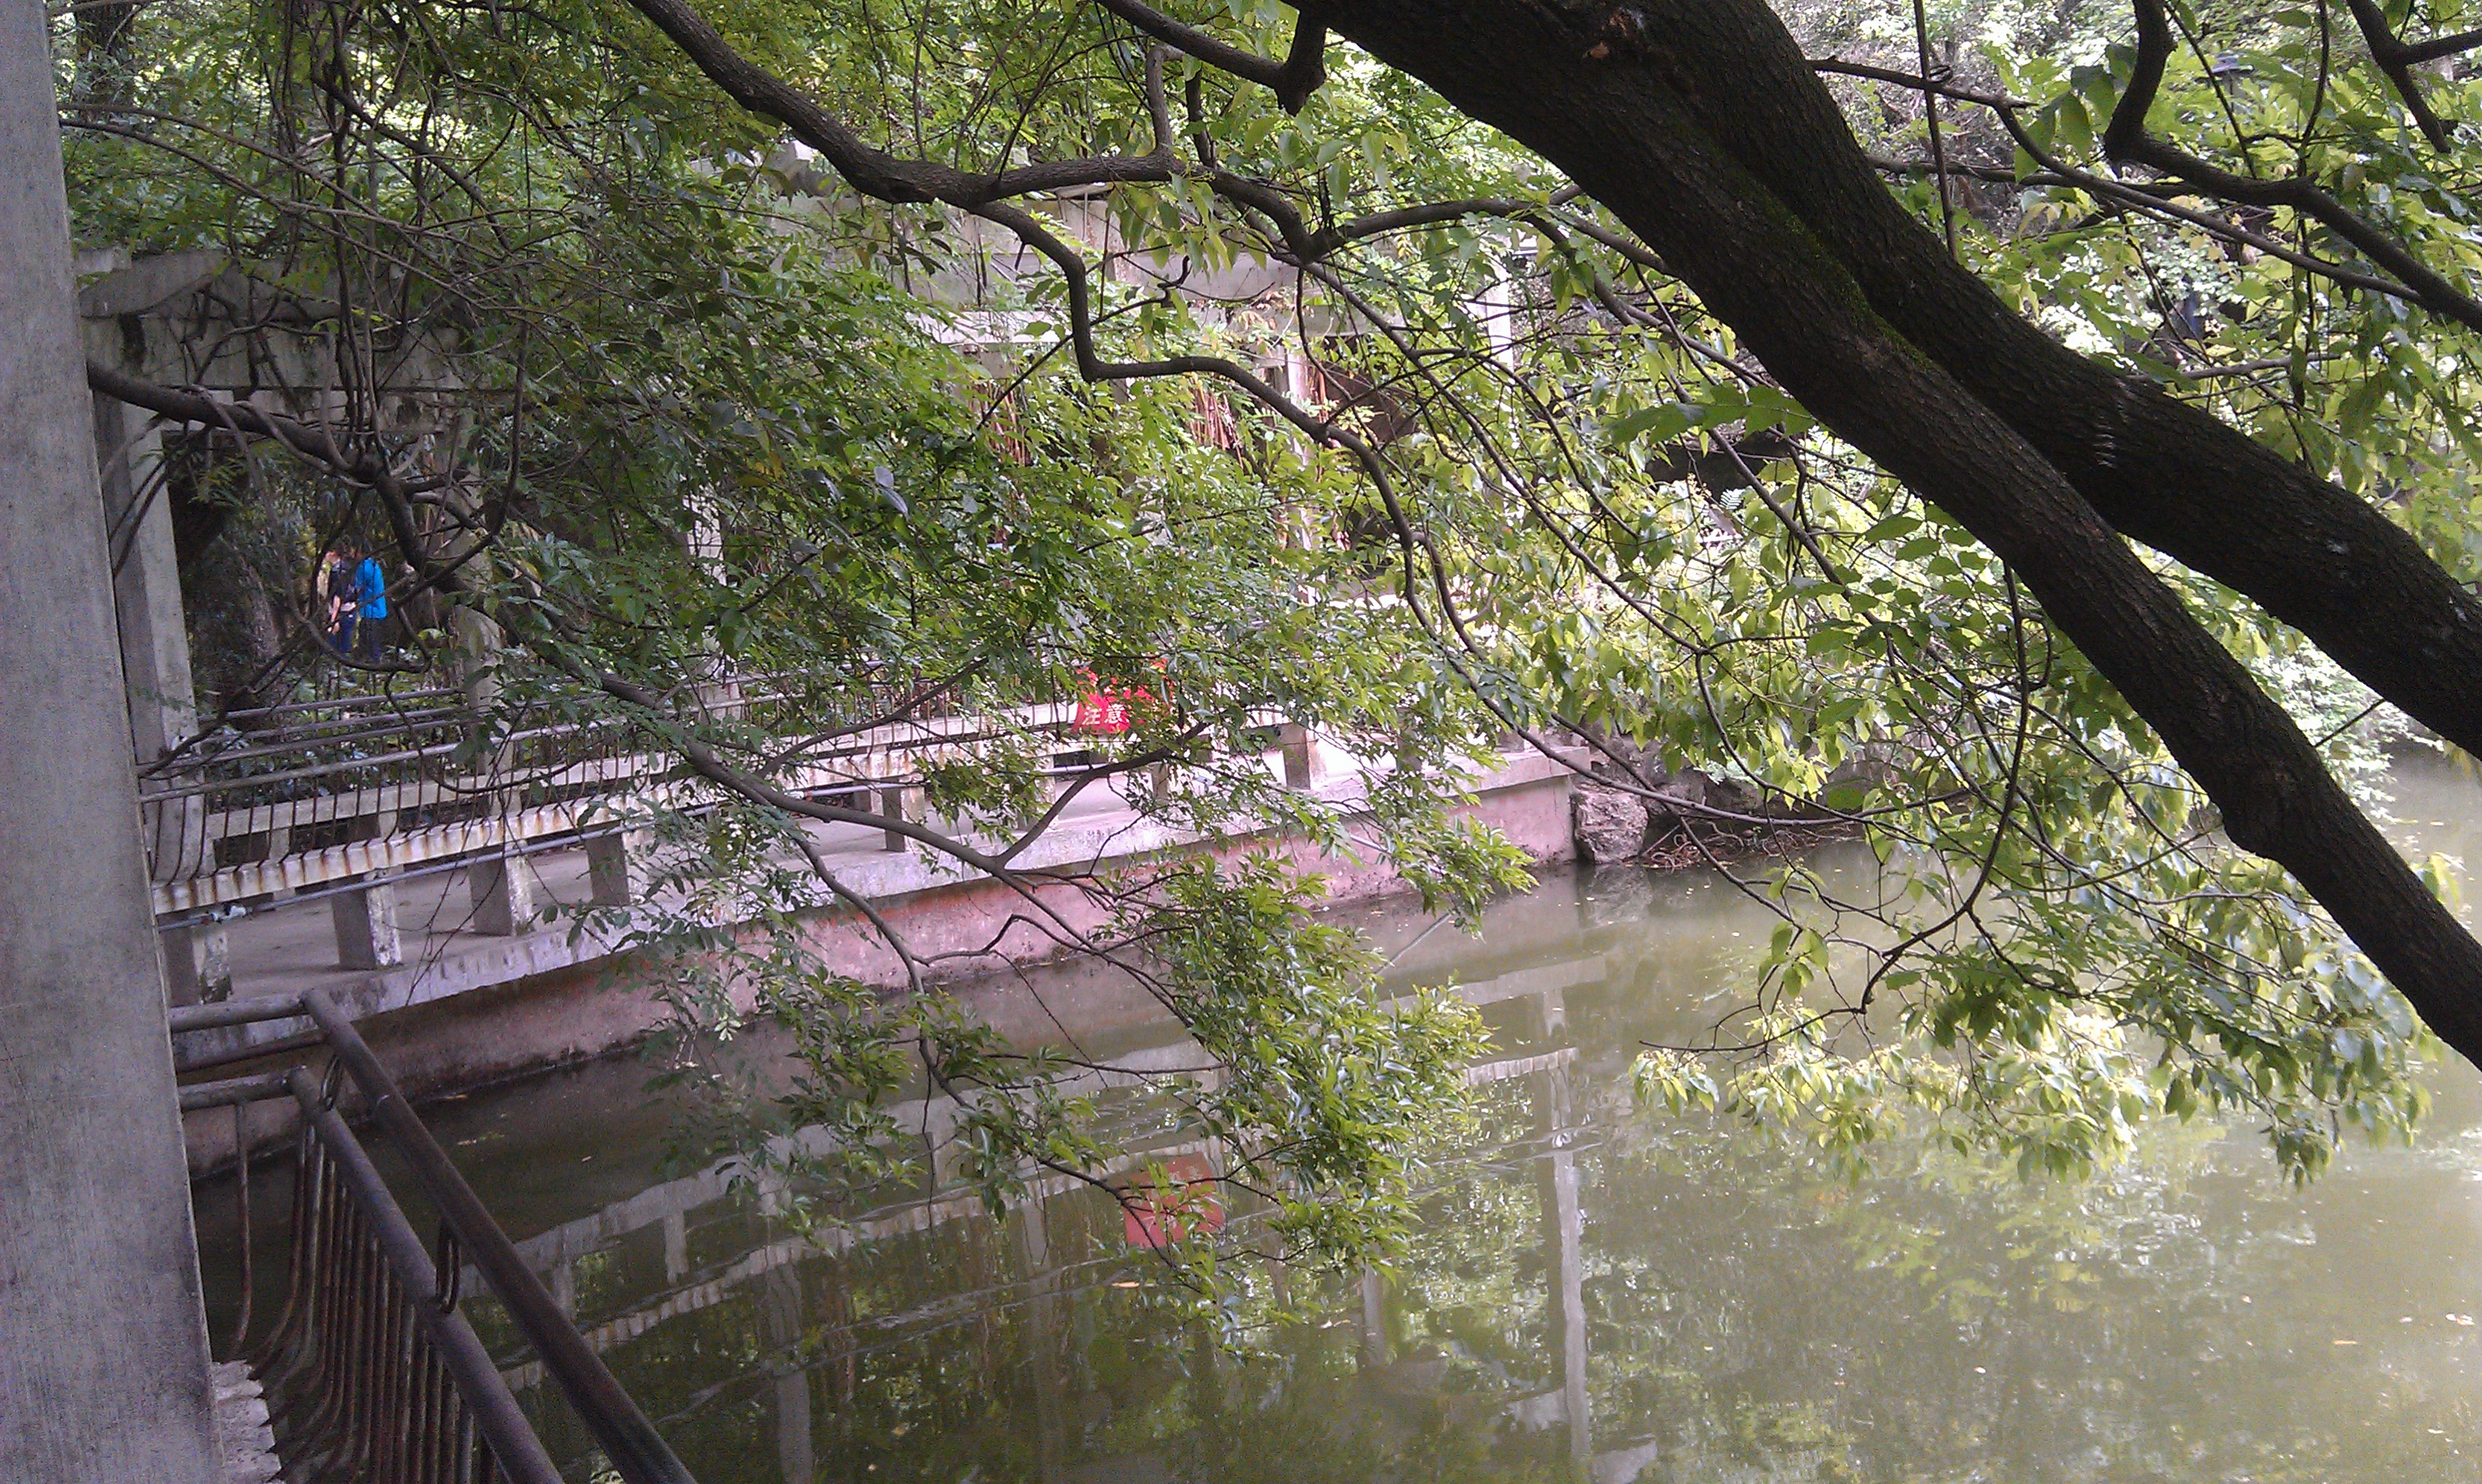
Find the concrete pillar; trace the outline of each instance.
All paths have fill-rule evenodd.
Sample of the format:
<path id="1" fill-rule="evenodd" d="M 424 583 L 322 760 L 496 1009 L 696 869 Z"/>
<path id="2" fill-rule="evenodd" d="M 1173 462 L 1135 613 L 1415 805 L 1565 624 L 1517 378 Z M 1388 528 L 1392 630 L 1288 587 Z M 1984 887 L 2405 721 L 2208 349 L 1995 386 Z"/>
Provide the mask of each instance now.
<path id="1" fill-rule="evenodd" d="M 142 771 L 142 824 L 153 880 L 175 881 L 213 869 L 203 794 L 188 794 L 152 800 L 145 795 L 195 779 L 193 772 L 161 766 L 197 729 L 196 701 L 160 434 L 150 415 L 115 399 L 95 395 L 92 400 L 99 478 L 133 759 Z M 174 1003 L 196 1002 L 229 993 L 229 972 L 216 973 L 217 944 L 168 939 L 168 988 Z M 197 936 L 193 929 L 173 929 L 181 940 Z"/>
<path id="2" fill-rule="evenodd" d="M 457 682 L 463 690 L 468 707 L 479 713 L 488 712 L 496 704 L 500 690 L 498 671 L 504 637 L 500 624 L 480 610 L 462 606 L 453 610 L 448 622 L 455 645 L 452 662 Z"/>
<path id="3" fill-rule="evenodd" d="M 1285 787 L 1290 790 L 1307 792 L 1313 787 L 1316 773 L 1315 741 L 1306 727 L 1286 721 L 1278 730 Z"/>
<path id="4" fill-rule="evenodd" d="M 693 522 L 685 536 L 687 554 L 713 583 L 724 585 L 730 580 L 725 560 L 725 537 L 719 498 L 711 488 L 692 493 L 686 500 Z M 737 717 L 742 712 L 744 699 L 729 661 L 709 640 L 702 682 L 697 689 L 698 704 L 708 716 L 721 718 Z"/>
<path id="5" fill-rule="evenodd" d="M 467 924 L 476 933 L 510 937 L 531 929 L 539 911 L 536 876 L 522 855 L 513 848 L 497 856 L 476 860 L 464 869 L 473 907 Z"/>
<path id="6" fill-rule="evenodd" d="M 817 1476 L 808 1371 L 804 1367 L 803 1341 L 809 1326 L 799 1268 L 789 1263 L 768 1272 L 760 1279 L 762 1321 L 766 1341 L 772 1354 L 779 1472 L 785 1484 L 814 1484 Z"/>
<path id="7" fill-rule="evenodd" d="M 585 846 L 589 864 L 590 901 L 597 907 L 626 907 L 646 900 L 654 874 L 651 831 L 623 829 L 590 837 Z"/>
<path id="8" fill-rule="evenodd" d="M 666 1213 L 662 1219 L 661 1232 L 663 1241 L 665 1277 L 668 1283 L 677 1284 L 686 1276 L 689 1267 L 687 1246 L 686 1218 L 683 1212 L 675 1211 Z"/>
<path id="9" fill-rule="evenodd" d="M 101 492 L 114 566 L 114 591 L 134 753 L 143 764 L 155 762 L 191 736 L 197 725 L 195 694 L 161 441 L 150 415 L 109 397 L 92 398 Z"/>
<path id="10" fill-rule="evenodd" d="M 1582 1217 L 1573 1154 L 1563 1148 L 1550 1155 L 1545 1178 L 1545 1217 L 1554 1242 L 1551 1303 L 1554 1334 L 1562 1359 L 1562 1388 L 1572 1460 L 1583 1466 L 1593 1453 L 1591 1404 L 1587 1385 L 1587 1338 L 1582 1290 Z"/>
<path id="11" fill-rule="evenodd" d="M 1042 1200 L 1028 1200 L 1015 1213 L 1027 1287 L 1027 1360 L 1034 1391 L 1038 1475 L 1045 1484 L 1061 1476 L 1069 1412 L 1064 1363 L 1065 1327 L 1061 1271 L 1053 1260 L 1048 1230 L 1047 1207 Z"/>
<path id="12" fill-rule="evenodd" d="M 1568 1146 L 1571 1135 L 1569 1079 L 1565 1069 L 1555 1068 L 1542 1074 L 1542 1095 L 1538 1105 L 1538 1129 L 1547 1134 L 1552 1147 L 1540 1173 L 1540 1194 L 1545 1227 L 1551 1245 L 1549 1304 L 1552 1337 L 1561 1356 L 1562 1391 L 1571 1459 L 1582 1469 L 1593 1455 L 1592 1419 L 1586 1373 L 1588 1353 L 1582 1285 L 1582 1213 L 1574 1154 Z"/>
<path id="13" fill-rule="evenodd" d="M 1365 1269 L 1360 1275 L 1358 1287 L 1361 1309 L 1360 1330 L 1361 1366 L 1367 1369 L 1382 1369 L 1391 1363 L 1391 1344 L 1387 1329 L 1385 1299 L 1385 1280 L 1374 1270 Z"/>
<path id="14" fill-rule="evenodd" d="M 924 1147 L 924 1168 L 928 1185 L 924 1194 L 934 1197 L 956 1183 L 958 1163 L 963 1152 L 956 1141 L 959 1111 L 955 1099 L 942 1095 L 934 1095 L 926 1100 L 921 1117 L 915 1127 L 920 1130 Z"/>
<path id="15" fill-rule="evenodd" d="M 169 1002 L 178 1005 L 220 1002 L 230 997 L 233 987 L 227 927 L 221 922 L 207 921 L 161 929 L 159 933 Z"/>
<path id="16" fill-rule="evenodd" d="M 906 789 L 901 785 L 891 785 L 879 790 L 880 804 L 878 812 L 885 818 L 903 821 L 906 814 Z M 894 830 L 884 831 L 882 847 L 884 852 L 903 852 L 910 843 L 908 837 Z"/>
<path id="17" fill-rule="evenodd" d="M 355 969 L 377 969 L 396 966 L 404 962 L 395 883 L 388 878 L 376 878 L 358 888 L 342 892 L 330 898 L 340 966 Z"/>
<path id="18" fill-rule="evenodd" d="M 205 1328 L 157 950 L 129 751 L 129 722 L 73 292 L 52 60 L 43 7 L 22 1 L 0 8 L 0 1465 L 7 1476 L 58 1484 L 211 1484 L 219 1470 Z"/>
<path id="19" fill-rule="evenodd" d="M 1557 986 L 1541 991 L 1533 997 L 1536 1036 L 1546 1044 L 1553 1044 L 1565 1039 L 1567 1027 L 1565 990 Z"/>

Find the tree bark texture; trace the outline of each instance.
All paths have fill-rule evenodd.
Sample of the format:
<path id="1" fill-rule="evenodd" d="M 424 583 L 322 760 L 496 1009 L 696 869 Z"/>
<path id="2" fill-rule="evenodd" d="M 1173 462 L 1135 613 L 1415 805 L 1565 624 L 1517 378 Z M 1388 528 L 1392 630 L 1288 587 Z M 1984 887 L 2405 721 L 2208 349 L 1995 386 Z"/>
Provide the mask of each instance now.
<path id="1" fill-rule="evenodd" d="M 1748 0 L 1707 0 L 1655 49 L 1648 13 L 1538 0 L 1359 0 L 1320 10 L 1320 20 L 1555 163 L 1642 236 L 1813 415 L 1958 520 L 2018 572 L 2058 627 L 2106 676 L 2221 808 L 2232 841 L 2287 868 L 2451 1046 L 2482 1062 L 2482 950 L 2341 790 L 2300 729 L 2143 562 L 2070 477 L 2076 470 L 2150 518 L 2136 523 L 2197 552 L 2199 570 L 2287 599 L 2299 588 L 2390 603 L 2383 624 L 2394 647 L 2462 653 L 2457 603 L 2441 602 L 2437 636 L 2409 641 L 2397 589 L 2363 590 L 2353 583 L 2447 581 L 2400 532 L 2340 492 L 2292 477 L 2273 492 L 2225 477 L 2205 495 L 2165 477 L 2135 486 L 2125 475 L 2136 447 L 2149 458 L 2226 459 L 2286 474 L 2280 460 L 2220 426 L 2109 376 L 2045 339 L 1945 260 L 1918 261 L 1905 239 L 1938 243 L 1907 219 L 1898 233 L 1875 206 L 1860 226 L 1828 228 L 1809 217 L 1862 206 L 1779 193 L 1703 124 L 1696 93 L 1726 84 L 1737 60 L 1693 74 L 1681 47 L 1764 44 L 1708 20 Z M 1759 111 L 1746 132 L 1783 131 L 1782 142 L 1747 145 L 1764 157 L 1854 148 L 1840 117 L 1772 100 L 1796 85 L 1825 97 L 1805 68 L 1728 100 Z M 2368 645 L 2343 645 L 2400 705 L 2473 720 L 2482 711 L 2455 694 L 2482 675 L 2472 663 L 2456 681 L 2415 690 Z M 2267 530 L 2283 510 L 2355 531 L 2345 555 L 2383 548 L 2411 556 L 2337 580 L 2337 559 L 2298 528 Z M 2038 439 L 2012 425 L 2036 413 L 1993 384 L 2057 385 L 2040 413 L 2060 425 Z M 1866 274 L 1845 261 L 1866 250 L 1878 259 Z M 2256 514 L 2215 508 L 2245 498 Z M 1960 368 L 1945 355 L 1979 345 Z M 2339 627 L 2358 639 L 2373 620 Z"/>

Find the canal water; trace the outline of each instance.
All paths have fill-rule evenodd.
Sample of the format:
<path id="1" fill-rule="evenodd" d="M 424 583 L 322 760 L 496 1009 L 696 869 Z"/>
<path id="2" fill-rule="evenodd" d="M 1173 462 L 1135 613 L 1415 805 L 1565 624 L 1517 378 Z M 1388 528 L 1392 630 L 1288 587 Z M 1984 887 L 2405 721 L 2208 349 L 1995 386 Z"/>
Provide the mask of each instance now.
<path id="1" fill-rule="evenodd" d="M 1335 1277 L 1260 1268 L 1249 1280 L 1303 1315 L 1249 1331 L 1237 1351 L 1166 1291 L 1159 1264 L 1107 1196 L 1061 1190 L 994 1221 L 972 1200 L 915 1197 L 873 1211 L 821 1249 L 783 1232 L 713 1172 L 660 1172 L 671 1113 L 635 1061 L 608 1061 L 436 1106 L 435 1129 L 703 1484 L 935 1481 L 2482 1481 L 2482 1077 L 2456 1060 L 2432 1070 L 2438 1107 L 2413 1148 L 2354 1146 L 2306 1190 L 2282 1182 L 2257 1131 L 2204 1122 L 2155 1127 L 2135 1158 L 2084 1184 L 2039 1184 L 1931 1146 L 1896 1147 L 1859 1184 L 1780 1139 L 1721 1120 L 1633 1109 L 1627 1069 L 1642 1042 L 1698 1038 L 1728 1009 L 1773 921 L 1712 877 L 1603 871 L 1498 904 L 1473 939 L 1390 907 L 1359 914 L 1409 981 L 1460 983 L 1493 1027 L 1483 1130 L 1434 1170 L 1410 1253 L 1391 1273 Z M 2419 849 L 2482 850 L 2471 785 L 2437 768 L 2396 781 L 2402 833 Z M 1063 980 L 1061 999 L 1122 1054 L 1174 1043 L 1175 1032 Z M 574 1479 L 609 1477 L 534 1369 L 517 1366 L 520 1390 Z"/>

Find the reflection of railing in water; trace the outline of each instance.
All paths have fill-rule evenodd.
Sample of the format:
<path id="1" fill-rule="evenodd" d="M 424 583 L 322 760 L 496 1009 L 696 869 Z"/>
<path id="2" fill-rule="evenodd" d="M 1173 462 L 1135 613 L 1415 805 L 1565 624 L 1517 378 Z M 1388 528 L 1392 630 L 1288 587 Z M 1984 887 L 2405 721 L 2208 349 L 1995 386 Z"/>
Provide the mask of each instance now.
<path id="1" fill-rule="evenodd" d="M 233 1342 L 266 1384 L 277 1439 L 295 1477 L 416 1484 L 557 1483 L 560 1476 L 458 1305 L 463 1257 L 484 1277 L 625 1484 L 692 1484 L 691 1476 L 567 1319 L 429 1134 L 353 1027 L 318 993 L 174 1010 L 174 1034 L 257 1018 L 309 1017 L 334 1054 L 325 1088 L 301 1068 L 183 1089 L 184 1112 L 290 1096 L 305 1120 L 297 1159 L 285 1309 L 254 1345 L 248 1342 L 251 1259 L 246 1214 L 242 1225 L 243 1310 Z M 339 1077 L 347 1073 L 441 1214 L 436 1263 L 335 1107 Z M 246 1202 L 247 1172 L 236 1181 Z"/>
<path id="2" fill-rule="evenodd" d="M 730 1193 L 697 1177 L 657 1186 L 522 1244 L 536 1263 L 589 1262 L 573 1289 L 601 1292 L 579 1322 L 597 1349 L 644 1343 L 643 1357 L 701 1357 L 649 1401 L 666 1430 L 709 1428 L 728 1415 L 736 1436 L 774 1434 L 786 1480 L 820 1479 L 811 1386 L 801 1377 L 843 1367 L 849 1403 L 856 1361 L 888 1390 L 869 1406 L 902 1409 L 908 1354 L 942 1376 L 975 1336 L 1013 1335 L 1000 1376 L 1026 1375 L 1036 1416 L 1014 1412 L 1012 1425 L 1043 1432 L 1043 1478 L 1163 1478 L 1144 1454 L 1089 1458 L 1071 1471 L 1052 1467 L 1077 1445 L 1068 1392 L 1102 1394 L 1077 1375 L 1074 1311 L 1139 1277 L 1110 1202 L 1073 1200 L 1079 1183 L 1065 1177 L 1029 1183 L 1020 1205 L 996 1221 L 972 1190 L 888 1206 L 807 1236 L 769 1233 L 724 1207 L 685 1211 L 683 1202 Z M 1578 1053 L 1565 1046 L 1476 1064 L 1474 1081 L 1520 1085 L 1529 1115 L 1420 1188 L 1422 1198 L 1475 1178 L 1526 1181 L 1538 1193 L 1546 1376 L 1508 1377 L 1492 1400 L 1510 1428 L 1558 1436 L 1596 1480 L 1636 1479 L 1650 1451 L 1596 1438 L 1588 1388 L 1583 1215 L 1576 1160 L 1607 1136 L 1599 1112 L 1582 1116 L 1568 1085 Z M 1392 1354 L 1385 1286 L 1368 1282 L 1319 1316 L 1358 1337 L 1365 1396 L 1404 1397 L 1437 1392 L 1423 1357 Z M 662 1222 L 665 1281 L 655 1289 L 651 1243 L 623 1241 Z M 520 1396 L 543 1378 L 530 1364 L 507 1372 Z M 1165 1161 L 1207 1147 L 1197 1141 L 1147 1151 Z M 871 1302 L 857 1308 L 824 1294 L 866 1291 Z M 1232 1232 L 1264 1212 L 1236 1212 Z"/>
<path id="3" fill-rule="evenodd" d="M 620 1314 L 603 1317 L 583 1331 L 587 1343 L 599 1351 L 626 1342 L 658 1324 L 714 1306 L 747 1284 L 792 1263 L 989 1213 L 980 1189 L 952 1189 L 829 1226 L 814 1234 L 761 1243 L 693 1282 L 685 1257 L 688 1212 L 735 1196 L 730 1162 L 658 1185 L 593 1214 L 551 1228 L 516 1245 L 521 1258 L 564 1290 L 563 1272 L 581 1259 L 652 1224 L 663 1228 L 668 1289 Z M 1221 1150 L 1217 1142 L 1192 1139 L 1133 1149 L 1084 1176 L 1028 1173 L 1020 1198 L 1035 1206 L 1087 1185 L 1089 1178 L 1108 1180 L 1156 1162 Z M 1475 1063 L 1466 1070 L 1467 1084 L 1478 1086 L 1568 1070 L 1578 1058 L 1574 1046 Z M 897 1126 L 934 1130 L 930 1164 L 940 1166 L 936 1141 L 954 1118 L 955 1099 L 940 1097 L 894 1106 L 887 1110 Z M 1142 1084 L 1144 1070 L 1122 1070 L 1111 1073 L 1088 1072 L 1065 1083 L 1079 1095 Z M 1201 1054 L 1195 1042 L 1183 1041 L 1152 1049 L 1143 1059 L 1170 1065 L 1188 1064 Z M 526 1362 L 506 1372 L 519 1392 L 540 1384 L 544 1374 L 540 1365 Z M 785 1151 L 820 1154 L 825 1146 L 804 1139 Z"/>

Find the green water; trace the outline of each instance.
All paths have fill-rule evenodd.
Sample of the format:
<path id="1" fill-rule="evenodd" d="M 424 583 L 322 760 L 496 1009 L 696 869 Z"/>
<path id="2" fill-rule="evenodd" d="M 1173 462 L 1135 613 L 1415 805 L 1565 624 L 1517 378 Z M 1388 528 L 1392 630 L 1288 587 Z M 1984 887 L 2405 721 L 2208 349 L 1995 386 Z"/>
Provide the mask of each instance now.
<path id="1" fill-rule="evenodd" d="M 1221 1351 L 1205 1326 L 1172 1310 L 1116 1207 L 1092 1192 L 1063 1193 L 994 1223 L 966 1202 L 899 1202 L 832 1253 L 795 1243 L 711 1179 L 653 1173 L 667 1116 L 633 1062 L 608 1062 L 439 1106 L 434 1124 L 703 1484 L 811 1481 L 1782 1480 L 2482 1481 L 2482 1080 L 2461 1062 L 2436 1070 L 2437 1113 L 2414 1149 L 2356 1147 L 2307 1191 L 2284 1185 L 2250 1128 L 2163 1127 L 2136 1159 L 2082 1185 L 2036 1185 L 1923 1149 L 1898 1149 L 1860 1185 L 1730 1123 L 1633 1112 L 1625 1071 L 1641 1041 L 1697 1037 L 1736 1003 L 1737 951 L 1761 943 L 1772 922 L 1710 878 L 1603 872 L 1500 904 L 1473 941 L 1389 908 L 1356 916 L 1404 955 L 1400 976 L 1470 984 L 1496 1034 L 1485 1133 L 1439 1172 L 1409 1259 L 1391 1275 L 1337 1278 L 1257 1269 L 1314 1316 L 1252 1334 L 1249 1353 Z M 1100 986 L 1069 976 L 1044 982 L 1071 1029 L 1121 1054 L 1175 1042 L 1174 1032 Z M 2475 846 L 2471 792 L 2451 775 L 2411 774 L 2398 789 L 2406 835 L 2423 849 Z M 552 1449 L 584 1480 L 595 1464 L 576 1426 L 519 1370 Z"/>

